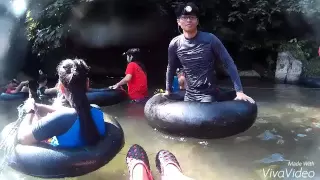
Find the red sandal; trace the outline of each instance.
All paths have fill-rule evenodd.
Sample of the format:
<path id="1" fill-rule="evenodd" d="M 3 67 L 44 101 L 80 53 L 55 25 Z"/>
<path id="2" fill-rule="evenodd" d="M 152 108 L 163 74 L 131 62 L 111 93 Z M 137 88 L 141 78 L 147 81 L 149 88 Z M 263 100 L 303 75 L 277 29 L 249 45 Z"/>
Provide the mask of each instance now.
<path id="1" fill-rule="evenodd" d="M 160 174 L 163 175 L 164 169 L 168 164 L 171 164 L 175 166 L 179 169 L 180 172 L 182 172 L 181 168 L 179 164 L 179 163 L 174 155 L 170 152 L 166 150 L 161 150 L 157 153 L 156 158 L 156 166 Z"/>
<path id="2" fill-rule="evenodd" d="M 140 146 L 136 144 L 135 144 L 131 146 L 127 154 L 126 161 L 128 167 L 130 178 L 130 180 L 134 179 L 133 178 L 132 173 L 135 166 L 139 164 L 143 165 L 148 175 L 148 179 L 151 180 L 153 180 L 153 177 L 151 173 L 149 162 L 147 154 L 144 149 Z"/>

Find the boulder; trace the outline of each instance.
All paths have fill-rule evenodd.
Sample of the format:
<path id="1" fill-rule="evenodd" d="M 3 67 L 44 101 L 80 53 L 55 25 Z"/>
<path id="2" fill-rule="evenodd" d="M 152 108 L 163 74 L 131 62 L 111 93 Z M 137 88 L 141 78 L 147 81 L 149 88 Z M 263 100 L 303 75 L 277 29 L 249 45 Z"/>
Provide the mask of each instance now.
<path id="1" fill-rule="evenodd" d="M 302 72 L 302 62 L 293 57 L 291 53 L 289 52 L 280 52 L 279 51 L 276 65 L 275 78 L 276 82 L 281 83 L 287 83 L 294 84 L 298 83 L 300 76 Z"/>
<path id="2" fill-rule="evenodd" d="M 286 79 L 287 83 L 294 84 L 298 83 L 298 82 L 300 78 L 300 76 L 302 72 L 302 62 L 298 60 L 294 59 L 292 60 L 291 61 L 290 66 L 289 66 L 287 75 Z"/>
<path id="3" fill-rule="evenodd" d="M 250 70 L 246 71 L 239 71 L 239 76 L 242 77 L 259 77 L 260 78 L 261 77 L 259 73 L 258 73 L 254 70 Z"/>

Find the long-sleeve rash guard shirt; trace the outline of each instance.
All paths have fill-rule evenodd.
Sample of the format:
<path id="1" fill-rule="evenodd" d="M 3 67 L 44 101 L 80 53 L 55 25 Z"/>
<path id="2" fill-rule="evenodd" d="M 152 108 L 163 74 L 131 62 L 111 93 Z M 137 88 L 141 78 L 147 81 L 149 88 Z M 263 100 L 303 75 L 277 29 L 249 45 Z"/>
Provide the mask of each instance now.
<path id="1" fill-rule="evenodd" d="M 176 68 L 181 64 L 184 70 L 187 84 L 186 95 L 190 97 L 187 99 L 192 99 L 196 101 L 201 101 L 202 95 L 214 95 L 216 85 L 214 81 L 215 80 L 214 73 L 214 64 L 215 60 L 219 60 L 223 63 L 226 68 L 228 73 L 232 80 L 234 84 L 234 88 L 237 92 L 242 91 L 242 87 L 239 75 L 236 67 L 233 60 L 220 40 L 214 35 L 210 33 L 198 31 L 197 35 L 193 38 L 189 39 L 185 38 L 183 34 L 176 37 L 170 42 L 168 49 L 168 63 L 166 77 L 166 90 L 171 90 L 172 84 L 173 79 Z"/>

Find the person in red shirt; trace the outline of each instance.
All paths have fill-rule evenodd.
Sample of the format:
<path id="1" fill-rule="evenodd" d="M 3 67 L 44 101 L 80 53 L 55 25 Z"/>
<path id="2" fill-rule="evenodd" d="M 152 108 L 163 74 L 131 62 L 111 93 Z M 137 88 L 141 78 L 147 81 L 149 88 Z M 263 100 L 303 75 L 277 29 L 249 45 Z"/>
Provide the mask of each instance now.
<path id="1" fill-rule="evenodd" d="M 127 60 L 128 64 L 125 72 L 126 76 L 120 81 L 114 85 L 109 88 L 116 89 L 123 85 L 127 84 L 128 88 L 128 94 L 130 99 L 137 102 L 145 100 L 148 96 L 147 74 L 146 71 L 145 66 L 139 61 L 140 59 L 140 49 L 138 48 L 133 48 L 122 54 L 127 56 Z"/>
<path id="2" fill-rule="evenodd" d="M 26 81 L 20 82 L 15 79 L 13 79 L 7 86 L 5 93 L 10 94 L 14 94 L 20 92 L 28 92 L 29 90 L 30 89 L 26 86 L 29 84 L 29 81 Z"/>

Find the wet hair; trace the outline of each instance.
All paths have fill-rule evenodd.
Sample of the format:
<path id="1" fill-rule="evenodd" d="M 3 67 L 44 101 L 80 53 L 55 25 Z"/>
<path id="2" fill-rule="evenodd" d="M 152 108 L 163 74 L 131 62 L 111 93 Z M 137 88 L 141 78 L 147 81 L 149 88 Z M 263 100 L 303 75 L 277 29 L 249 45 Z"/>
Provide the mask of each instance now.
<path id="1" fill-rule="evenodd" d="M 94 145 L 100 140 L 100 136 L 96 126 L 90 112 L 91 108 L 88 100 L 86 95 L 87 89 L 87 81 L 89 70 L 89 68 L 84 61 L 80 59 L 76 59 L 72 60 L 68 59 L 63 61 L 59 64 L 57 68 L 57 72 L 59 77 L 59 80 L 65 88 L 68 93 L 66 96 L 68 96 L 68 100 L 71 107 L 75 108 L 76 111 L 79 117 L 80 125 L 80 132 L 85 141 L 87 145 Z"/>
<path id="2" fill-rule="evenodd" d="M 141 60 L 141 52 L 139 48 L 132 48 L 130 49 L 126 52 L 122 54 L 124 55 L 128 55 L 132 56 L 132 61 L 130 62 L 134 62 L 138 64 L 144 72 L 146 74 L 147 74 L 146 69 L 144 65 L 140 60 Z"/>
<path id="3" fill-rule="evenodd" d="M 200 13 L 199 15 L 199 9 L 194 3 L 190 2 L 189 2 L 185 4 L 180 5 L 177 9 L 176 12 L 177 19 L 178 18 L 179 18 L 183 15 L 193 15 L 199 17 Z"/>
<path id="4" fill-rule="evenodd" d="M 21 83 L 17 80 L 16 79 L 12 79 L 10 82 L 10 83 L 19 84 Z"/>

